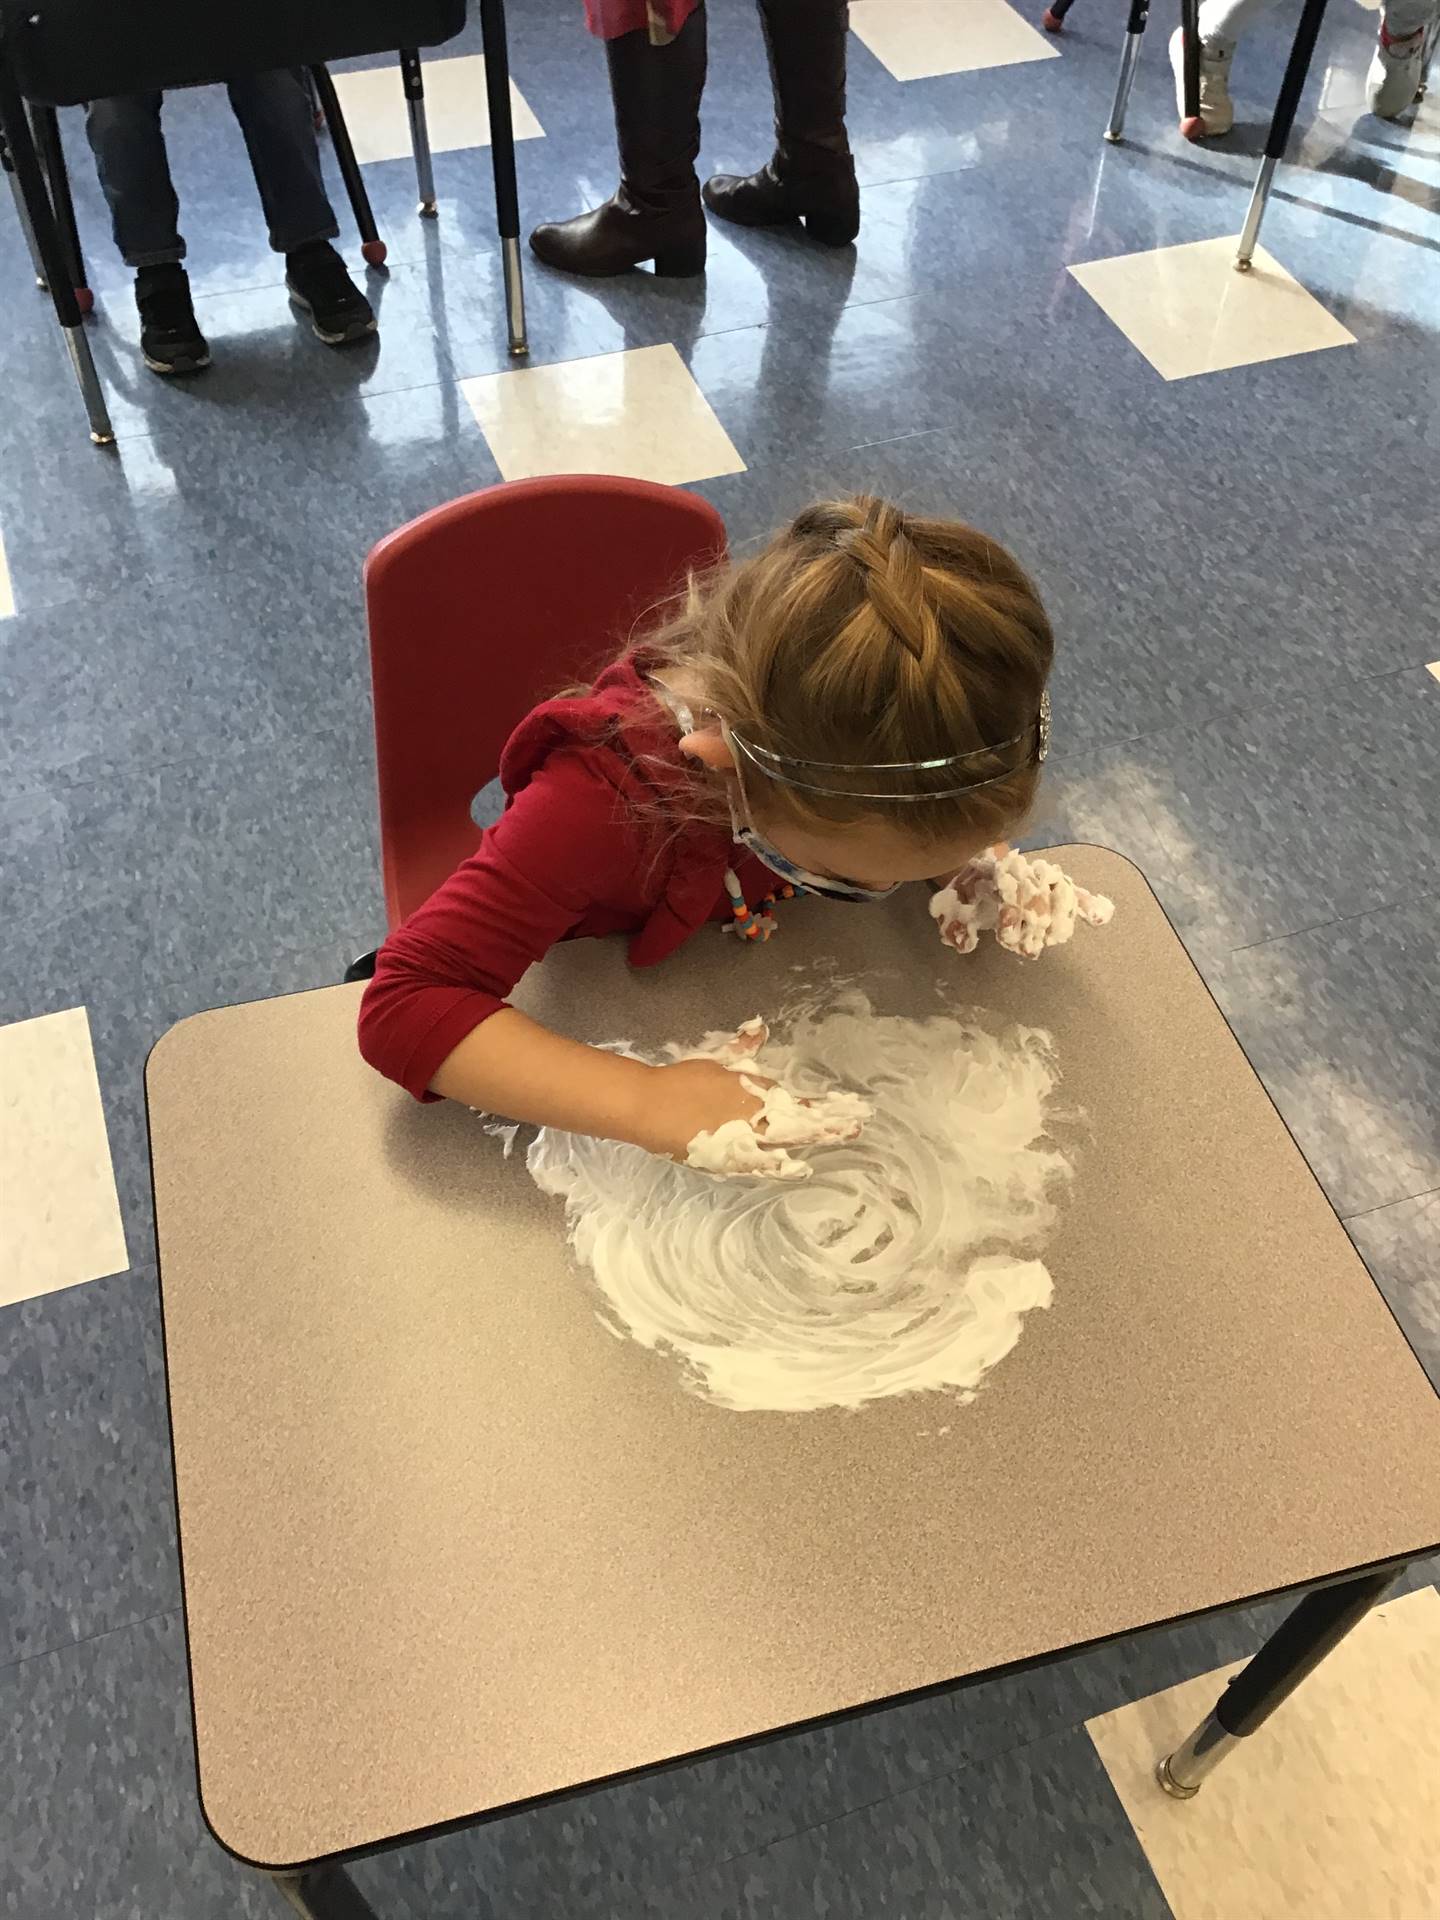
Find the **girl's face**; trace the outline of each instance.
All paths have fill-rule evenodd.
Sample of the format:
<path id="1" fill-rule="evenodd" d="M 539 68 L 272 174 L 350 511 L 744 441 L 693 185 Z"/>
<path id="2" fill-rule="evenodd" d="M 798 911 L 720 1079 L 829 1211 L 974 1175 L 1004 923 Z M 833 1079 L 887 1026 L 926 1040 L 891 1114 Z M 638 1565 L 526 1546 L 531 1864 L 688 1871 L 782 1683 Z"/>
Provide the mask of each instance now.
<path id="1" fill-rule="evenodd" d="M 885 823 L 863 821 L 842 827 L 822 823 L 768 822 L 759 814 L 754 823 L 767 840 L 794 865 L 824 877 L 876 891 L 907 882 L 950 878 L 989 846 L 988 837 L 971 837 L 951 843 L 920 844 Z"/>

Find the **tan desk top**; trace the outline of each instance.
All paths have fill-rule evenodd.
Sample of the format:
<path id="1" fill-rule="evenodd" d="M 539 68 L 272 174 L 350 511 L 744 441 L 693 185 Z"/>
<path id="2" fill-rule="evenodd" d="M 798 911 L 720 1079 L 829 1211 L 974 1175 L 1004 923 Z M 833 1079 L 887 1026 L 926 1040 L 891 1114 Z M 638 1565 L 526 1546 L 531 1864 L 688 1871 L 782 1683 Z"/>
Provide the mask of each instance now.
<path id="1" fill-rule="evenodd" d="M 1440 1403 L 1141 877 L 1119 857 L 1088 847 L 1059 855 L 1077 877 L 1117 898 L 1116 924 L 1026 965 L 987 946 L 965 962 L 939 948 L 919 890 L 881 909 L 799 903 L 768 950 L 701 937 L 661 969 L 632 975 L 616 942 L 560 948 L 523 986 L 528 1010 L 580 1036 L 654 1042 L 741 1020 L 781 998 L 794 963 L 829 955 L 858 972 L 881 1011 L 931 1011 L 937 978 L 953 1000 L 1053 1030 L 1068 1098 L 1094 1127 L 1047 1258 L 1056 1294 L 969 1407 L 928 1395 L 877 1403 L 858 1413 L 734 1414 L 681 1391 L 673 1362 L 607 1332 L 562 1240 L 561 1211 L 462 1109 L 417 1106 L 362 1065 L 352 1038 L 358 989 L 338 988 L 200 1014 L 164 1037 L 148 1067 L 167 1352 L 202 1801 L 218 1838 L 258 1865 L 296 1865 L 999 1665 L 1432 1547 L 1440 1540 Z"/>

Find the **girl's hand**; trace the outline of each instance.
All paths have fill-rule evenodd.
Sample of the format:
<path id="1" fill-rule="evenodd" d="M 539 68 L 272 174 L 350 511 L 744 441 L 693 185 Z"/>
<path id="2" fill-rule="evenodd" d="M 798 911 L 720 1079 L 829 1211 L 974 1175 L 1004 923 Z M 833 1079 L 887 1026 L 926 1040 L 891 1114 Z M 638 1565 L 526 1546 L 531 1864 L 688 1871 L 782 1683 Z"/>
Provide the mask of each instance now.
<path id="1" fill-rule="evenodd" d="M 1030 958 L 1071 938 L 1078 920 L 1097 927 L 1106 924 L 1114 911 L 1112 902 L 1075 885 L 1053 862 L 1008 852 L 981 855 L 935 895 L 930 907 L 942 940 L 963 955 L 974 951 L 982 932 L 993 929 L 997 942 L 1007 950 Z"/>
<path id="2" fill-rule="evenodd" d="M 748 1071 L 742 1076 L 709 1058 L 682 1060 L 652 1069 L 641 1115 L 631 1138 L 648 1151 L 684 1163 L 691 1144 L 700 1133 L 712 1132 L 738 1119 L 752 1125 L 763 1111 L 763 1100 L 747 1089 L 745 1082 L 754 1079 L 756 1084 L 768 1084 Z"/>

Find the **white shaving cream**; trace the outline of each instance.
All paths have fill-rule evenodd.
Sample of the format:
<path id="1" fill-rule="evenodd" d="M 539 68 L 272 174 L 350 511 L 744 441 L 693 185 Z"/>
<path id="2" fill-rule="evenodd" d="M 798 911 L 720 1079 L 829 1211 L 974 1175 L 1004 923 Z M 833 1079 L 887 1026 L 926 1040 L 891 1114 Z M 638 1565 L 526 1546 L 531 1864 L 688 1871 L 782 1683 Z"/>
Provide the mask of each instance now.
<path id="1" fill-rule="evenodd" d="M 944 1390 L 965 1401 L 1018 1340 L 1028 1311 L 1051 1303 L 1052 1281 L 1038 1254 L 1051 1230 L 1069 1162 L 1046 1138 L 1047 1104 L 1057 1077 L 1048 1036 L 1022 1027 L 998 1034 L 951 1014 L 915 1019 L 879 1015 L 853 990 L 802 1003 L 754 1064 L 801 1098 L 845 1092 L 873 1109 L 858 1138 L 808 1149 L 809 1178 L 720 1179 L 624 1145 L 544 1129 L 529 1148 L 528 1168 L 542 1190 L 563 1197 L 572 1246 L 599 1286 L 601 1317 L 612 1331 L 676 1357 L 687 1389 L 727 1408 L 787 1411 L 856 1406 L 894 1394 Z"/>

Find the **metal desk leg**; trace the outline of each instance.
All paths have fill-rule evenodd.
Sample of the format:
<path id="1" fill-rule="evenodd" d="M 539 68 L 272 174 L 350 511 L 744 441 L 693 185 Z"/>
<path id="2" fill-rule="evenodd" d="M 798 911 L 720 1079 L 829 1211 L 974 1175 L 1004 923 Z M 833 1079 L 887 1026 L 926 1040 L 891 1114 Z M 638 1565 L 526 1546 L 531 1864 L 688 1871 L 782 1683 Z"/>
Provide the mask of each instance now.
<path id="1" fill-rule="evenodd" d="M 514 139 L 510 99 L 508 43 L 503 0 L 480 0 L 479 8 L 482 27 L 498 227 L 503 259 L 510 354 L 521 357 L 529 353 L 524 297 Z"/>
<path id="2" fill-rule="evenodd" d="M 1148 0 L 1130 0 L 1125 41 L 1110 118 L 1104 136 L 1107 141 L 1116 144 L 1122 136 L 1127 108 L 1144 31 L 1148 22 Z"/>
<path id="3" fill-rule="evenodd" d="M 1396 1580 L 1399 1570 L 1393 1569 L 1311 1592 L 1305 1596 L 1244 1669 L 1231 1680 L 1215 1708 L 1183 1744 L 1160 1762 L 1157 1773 L 1160 1786 L 1174 1798 L 1192 1799 L 1207 1776 L 1239 1740 L 1253 1733 L 1364 1616 Z"/>
<path id="4" fill-rule="evenodd" d="M 370 202 L 337 93 L 330 75 L 324 65 L 317 64 L 310 69 L 310 78 L 330 132 L 331 142 L 362 241 L 361 252 L 367 264 L 379 266 L 386 260 L 387 244 L 379 237 Z"/>
<path id="5" fill-rule="evenodd" d="M 1238 271 L 1247 271 L 1251 266 L 1276 167 L 1285 154 L 1326 8 L 1326 0 L 1305 0 L 1274 112 L 1262 160 L 1243 227 L 1235 264 Z"/>
<path id="6" fill-rule="evenodd" d="M 273 1876 L 276 1887 L 301 1920 L 377 1920 L 377 1915 L 341 1867 L 328 1867 L 291 1875 L 278 1874 Z"/>
<path id="7" fill-rule="evenodd" d="M 0 49 L 0 133 L 8 146 L 18 191 L 27 214 L 51 297 L 87 411 L 91 440 L 97 445 L 113 445 L 115 436 L 95 366 L 40 165 L 19 91 Z"/>
<path id="8" fill-rule="evenodd" d="M 402 49 L 399 54 L 403 89 L 407 104 L 419 194 L 418 212 L 422 217 L 435 218 L 438 212 L 434 184 L 432 159 L 425 108 L 422 70 L 418 50 Z"/>
<path id="9" fill-rule="evenodd" d="M 71 283 L 82 315 L 93 311 L 94 299 L 87 278 L 60 130 L 58 112 L 52 107 L 32 105 L 29 110 L 33 135 L 46 177 L 57 226 L 68 263 Z"/>

